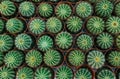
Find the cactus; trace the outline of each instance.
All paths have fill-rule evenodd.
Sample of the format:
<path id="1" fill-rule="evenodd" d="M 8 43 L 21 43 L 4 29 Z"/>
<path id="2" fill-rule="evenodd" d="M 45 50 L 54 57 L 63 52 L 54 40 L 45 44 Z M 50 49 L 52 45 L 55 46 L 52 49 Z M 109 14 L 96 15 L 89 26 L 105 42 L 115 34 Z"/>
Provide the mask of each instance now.
<path id="1" fill-rule="evenodd" d="M 78 42 L 76 42 L 78 47 L 83 50 L 87 50 L 91 48 L 93 46 L 93 42 L 92 37 L 88 36 L 90 35 L 84 34 L 82 34 L 78 36 L 77 41 Z"/>
<path id="2" fill-rule="evenodd" d="M 21 3 L 19 7 L 19 11 L 22 16 L 26 17 L 30 17 L 34 15 L 35 11 L 35 7 L 33 3 L 28 1 L 25 1 Z"/>
<path id="3" fill-rule="evenodd" d="M 75 33 L 80 31 L 82 27 L 83 23 L 82 19 L 76 16 L 70 16 L 72 17 L 68 18 L 66 23 L 67 25 L 67 29 L 71 32 Z"/>
<path id="4" fill-rule="evenodd" d="M 116 45 L 120 50 L 120 35 L 118 35 L 115 40 L 116 40 Z"/>
<path id="5" fill-rule="evenodd" d="M 4 28 L 5 28 L 5 24 L 3 20 L 1 18 L 0 20 L 0 33 L 3 32 Z"/>
<path id="6" fill-rule="evenodd" d="M 107 0 L 102 0 L 98 2 L 97 2 L 95 7 L 95 11 L 98 16 L 103 17 L 107 17 L 111 16 L 111 14 L 113 10 L 113 3 Z"/>
<path id="7" fill-rule="evenodd" d="M 91 15 L 93 11 L 91 4 L 89 4 L 89 3 L 85 1 L 80 1 L 82 2 L 79 2 L 76 6 L 75 10 L 77 15 L 82 18 L 85 18 Z"/>
<path id="8" fill-rule="evenodd" d="M 30 20 L 29 29 L 32 33 L 38 35 L 36 34 L 40 34 L 44 32 L 45 30 L 45 21 L 44 21 L 41 19 L 36 18 L 34 19 L 31 21 Z"/>
<path id="9" fill-rule="evenodd" d="M 78 50 L 74 50 L 70 51 L 67 58 L 68 58 L 68 61 L 71 65 L 76 66 L 81 66 L 85 61 L 85 55 L 82 51 Z"/>
<path id="10" fill-rule="evenodd" d="M 59 48 L 64 49 L 68 49 L 72 44 L 73 39 L 72 41 L 73 38 L 71 34 L 67 32 L 59 32 L 61 33 L 57 34 L 57 37 L 56 35 L 55 41 Z"/>
<path id="11" fill-rule="evenodd" d="M 120 16 L 120 2 L 115 5 L 115 11 L 114 9 L 115 15 L 117 15 L 119 18 Z"/>
<path id="12" fill-rule="evenodd" d="M 56 79 L 73 79 L 73 73 L 71 69 L 69 67 L 65 66 L 61 66 L 61 67 L 57 69 L 56 74 Z"/>
<path id="13" fill-rule="evenodd" d="M 19 69 L 18 69 L 16 77 L 18 79 L 33 79 L 34 77 L 34 73 L 32 69 L 28 67 L 24 67 Z"/>
<path id="14" fill-rule="evenodd" d="M 4 56 L 3 52 L 0 52 L 0 65 L 2 65 L 3 64 Z"/>
<path id="15" fill-rule="evenodd" d="M 13 2 L 4 0 L 4 2 L 3 0 L 0 4 L 0 13 L 5 16 L 10 16 L 14 15 L 16 11 L 16 7 Z"/>
<path id="16" fill-rule="evenodd" d="M 105 62 L 105 58 L 104 54 L 100 51 L 96 50 L 92 50 L 91 52 L 90 50 L 87 56 L 87 60 L 88 64 L 89 65 L 93 68 L 97 69 L 102 67 L 103 66 Z"/>
<path id="17" fill-rule="evenodd" d="M 36 50 L 32 50 L 30 51 L 26 54 L 26 58 L 25 59 L 28 66 L 33 67 L 37 67 L 37 66 L 41 65 L 43 57 L 41 52 L 40 52 Z"/>
<path id="18" fill-rule="evenodd" d="M 58 18 L 63 19 L 67 19 L 69 16 L 70 18 L 70 16 L 72 12 L 71 6 L 68 4 L 62 3 L 58 5 L 57 5 L 55 9 L 55 13 Z"/>
<path id="19" fill-rule="evenodd" d="M 87 22 L 87 23 L 86 27 L 88 31 L 94 35 L 97 35 L 103 32 L 104 30 L 105 24 L 103 19 L 99 17 L 95 16 L 91 17 Z"/>
<path id="20" fill-rule="evenodd" d="M 62 59 L 62 57 L 59 51 L 55 50 L 51 50 L 53 49 L 46 51 L 46 53 L 44 55 L 44 60 L 45 64 L 47 64 L 49 66 L 55 66 L 59 65 Z"/>
<path id="21" fill-rule="evenodd" d="M 46 35 L 42 35 L 44 36 L 39 37 L 37 44 L 39 50 L 44 51 L 46 51 L 52 48 L 53 46 L 53 40 L 50 36 Z"/>
<path id="22" fill-rule="evenodd" d="M 50 17 L 53 13 L 53 8 L 51 4 L 44 2 L 46 3 L 40 3 L 38 7 L 38 9 L 40 16 L 44 17 L 47 18 L 45 17 Z"/>
<path id="23" fill-rule="evenodd" d="M 52 17 L 48 19 L 46 23 L 46 28 L 49 32 L 53 33 L 57 33 L 61 31 L 62 27 L 62 23 L 59 19 L 55 17 Z"/>
<path id="24" fill-rule="evenodd" d="M 12 18 L 8 20 L 6 24 L 6 28 L 9 32 L 14 34 L 15 33 L 19 33 L 23 31 L 24 27 L 24 25 L 22 21 L 17 18 Z"/>

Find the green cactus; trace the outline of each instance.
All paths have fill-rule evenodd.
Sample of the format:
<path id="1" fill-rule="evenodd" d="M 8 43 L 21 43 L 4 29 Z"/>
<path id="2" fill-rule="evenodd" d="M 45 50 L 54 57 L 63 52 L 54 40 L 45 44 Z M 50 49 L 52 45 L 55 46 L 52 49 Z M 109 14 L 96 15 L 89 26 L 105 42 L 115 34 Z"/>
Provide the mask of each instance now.
<path id="1" fill-rule="evenodd" d="M 40 65 L 41 65 L 43 58 L 42 53 L 36 50 L 32 50 L 30 51 L 26 54 L 26 58 L 25 59 L 28 66 L 32 67 L 36 67 Z"/>
<path id="2" fill-rule="evenodd" d="M 64 49 L 68 49 L 72 44 L 73 38 L 71 34 L 67 32 L 61 32 L 58 34 L 57 35 L 55 39 L 55 41 L 59 48 Z"/>
<path id="3" fill-rule="evenodd" d="M 120 51 L 111 51 L 108 55 L 107 60 L 110 65 L 115 66 L 120 66 Z"/>
<path id="4" fill-rule="evenodd" d="M 32 69 L 28 67 L 24 67 L 19 69 L 18 69 L 16 77 L 18 79 L 33 79 L 34 77 L 34 73 Z"/>
<path id="5" fill-rule="evenodd" d="M 53 33 L 57 33 L 61 31 L 62 27 L 62 23 L 59 19 L 55 17 L 52 17 L 48 19 L 46 23 L 46 28 L 49 32 Z"/>
<path id="6" fill-rule="evenodd" d="M 77 41 L 78 42 L 76 42 L 78 47 L 83 50 L 87 50 L 91 48 L 93 46 L 93 42 L 92 37 L 86 34 L 82 34 L 78 36 Z"/>
<path id="7" fill-rule="evenodd" d="M 113 17 L 109 17 L 106 22 L 106 29 L 109 33 L 116 34 L 120 33 L 120 18 L 115 16 L 111 16 Z"/>
<path id="8" fill-rule="evenodd" d="M 39 50 L 44 51 L 46 51 L 52 48 L 53 46 L 53 40 L 50 36 L 46 35 L 42 35 L 44 36 L 39 37 L 37 44 Z"/>
<path id="9" fill-rule="evenodd" d="M 15 33 L 19 33 L 23 31 L 24 27 L 24 25 L 22 21 L 17 18 L 12 18 L 8 20 L 6 24 L 6 28 L 9 32 L 14 34 Z"/>
<path id="10" fill-rule="evenodd" d="M 49 66 L 56 66 L 60 64 L 62 59 L 62 57 L 59 51 L 51 49 L 51 50 L 46 51 L 46 53 L 44 55 L 44 60 L 45 64 L 47 64 Z"/>
<path id="11" fill-rule="evenodd" d="M 87 22 L 87 23 L 86 27 L 88 31 L 94 35 L 97 35 L 103 32 L 104 30 L 105 24 L 103 19 L 99 17 L 95 16 L 91 17 Z"/>
<path id="12" fill-rule="evenodd" d="M 120 16 L 120 2 L 118 2 L 115 6 L 115 11 L 114 9 L 115 15 L 117 15 L 119 18 Z"/>
<path id="13" fill-rule="evenodd" d="M 23 33 L 22 34 L 18 34 L 16 38 L 15 39 L 15 45 L 18 49 L 23 50 L 29 49 L 31 47 L 32 43 L 32 39 L 30 35 Z"/>
<path id="14" fill-rule="evenodd" d="M 63 19 L 68 19 L 66 18 L 70 17 L 71 13 L 72 13 L 72 9 L 70 5 L 65 3 L 60 3 L 62 4 L 57 5 L 55 9 L 55 13 L 58 18 Z"/>
<path id="15" fill-rule="evenodd" d="M 4 28 L 5 28 L 5 24 L 4 20 L 0 19 L 0 33 L 3 32 Z"/>
<path id="16" fill-rule="evenodd" d="M 68 18 L 66 23 L 67 25 L 67 29 L 71 32 L 75 33 L 80 31 L 82 27 L 83 23 L 82 19 L 76 16 L 70 16 L 72 17 Z"/>
<path id="17" fill-rule="evenodd" d="M 107 49 L 113 46 L 113 41 L 114 43 L 113 38 L 114 37 L 110 34 L 106 32 L 102 32 L 104 33 L 99 34 L 97 37 L 96 41 L 98 46 L 102 49 Z"/>
<path id="18" fill-rule="evenodd" d="M 26 17 L 30 17 L 34 15 L 35 11 L 35 7 L 33 3 L 28 1 L 25 1 L 21 3 L 19 7 L 19 11 L 22 16 Z"/>
<path id="19" fill-rule="evenodd" d="M 6 0 L 8 1 L 5 0 L 1 2 L 0 5 L 0 13 L 5 16 L 10 16 L 14 15 L 16 11 L 16 7 L 13 2 Z"/>
<path id="20" fill-rule="evenodd" d="M 51 4 L 44 2 L 42 3 L 40 3 L 38 7 L 38 9 L 40 16 L 44 17 L 47 18 L 45 17 L 50 17 L 53 13 L 53 8 Z"/>
<path id="21" fill-rule="evenodd" d="M 45 67 L 41 67 L 37 69 L 35 73 L 35 79 L 54 79 L 52 78 L 53 76 L 53 72 L 51 68 Z"/>
<path id="22" fill-rule="evenodd" d="M 9 51 L 6 55 L 5 54 L 4 61 L 7 66 L 8 67 L 12 68 L 16 68 L 22 64 L 24 60 L 24 56 L 23 52 L 16 50 L 11 50 L 13 51 Z"/>
<path id="23" fill-rule="evenodd" d="M 91 52 L 90 50 L 87 56 L 87 60 L 88 64 L 89 65 L 93 68 L 97 69 L 102 67 L 104 65 L 105 61 L 105 57 L 103 53 L 101 51 L 97 50 L 92 50 Z"/>
<path id="24" fill-rule="evenodd" d="M 61 67 L 57 69 L 56 74 L 56 79 L 73 79 L 73 73 L 71 69 L 69 67 L 65 66 L 61 66 Z"/>
<path id="25" fill-rule="evenodd" d="M 81 68 L 78 70 L 77 71 L 75 74 L 75 79 L 92 79 L 92 75 L 91 71 L 87 68 Z"/>
<path id="26" fill-rule="evenodd" d="M 79 2 L 76 6 L 75 10 L 77 15 L 82 18 L 85 18 L 91 15 L 93 11 L 91 4 L 89 4 L 89 3 L 85 1 L 80 1 L 82 2 Z"/>
<path id="27" fill-rule="evenodd" d="M 13 45 L 13 38 L 9 35 L 5 34 L 1 34 L 3 35 L 0 35 L 0 50 L 1 52 L 5 52 L 11 49 L 12 49 Z"/>
<path id="28" fill-rule="evenodd" d="M 116 45 L 120 50 L 120 35 L 118 35 L 115 40 L 116 41 Z"/>
<path id="29" fill-rule="evenodd" d="M 111 14 L 113 11 L 113 3 L 107 0 L 102 0 L 98 2 L 97 1 L 95 8 L 95 12 L 98 16 L 103 17 L 107 17 L 111 16 Z"/>
<path id="30" fill-rule="evenodd" d="M 0 78 L 3 79 L 14 79 L 15 77 L 15 71 L 12 69 L 4 66 L 0 68 Z"/>
<path id="31" fill-rule="evenodd" d="M 34 19 L 31 21 L 30 20 L 29 29 L 32 33 L 38 35 L 36 34 L 40 34 L 44 32 L 45 30 L 45 21 L 41 19 L 36 18 Z"/>
<path id="32" fill-rule="evenodd" d="M 76 66 L 81 66 L 85 61 L 85 55 L 82 51 L 78 50 L 74 50 L 70 51 L 67 58 L 68 58 L 68 61 L 71 65 Z"/>
<path id="33" fill-rule="evenodd" d="M 106 68 L 102 68 L 96 73 L 97 79 L 116 79 L 115 75 L 114 74 L 110 69 Z"/>

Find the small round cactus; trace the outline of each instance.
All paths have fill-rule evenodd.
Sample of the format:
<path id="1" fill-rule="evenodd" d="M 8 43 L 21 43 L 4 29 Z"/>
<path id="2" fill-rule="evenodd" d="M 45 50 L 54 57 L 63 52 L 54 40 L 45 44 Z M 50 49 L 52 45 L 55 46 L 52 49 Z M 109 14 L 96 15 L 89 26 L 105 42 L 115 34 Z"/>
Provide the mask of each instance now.
<path id="1" fill-rule="evenodd" d="M 89 3 L 85 1 L 82 1 L 77 4 L 75 9 L 77 10 L 75 10 L 77 15 L 82 18 L 85 18 L 91 15 L 93 11 L 91 4 L 89 4 Z"/>
<path id="2" fill-rule="evenodd" d="M 0 78 L 3 79 L 14 79 L 15 77 L 15 71 L 12 69 L 4 66 L 0 68 Z"/>
<path id="3" fill-rule="evenodd" d="M 67 58 L 68 58 L 68 61 L 71 65 L 76 66 L 81 66 L 85 61 L 85 55 L 82 51 L 78 50 L 74 50 L 70 51 Z"/>
<path id="4" fill-rule="evenodd" d="M 55 13 L 58 18 L 63 19 L 67 19 L 69 16 L 70 18 L 70 16 L 72 12 L 71 6 L 69 4 L 61 3 L 62 4 L 58 4 L 55 9 Z"/>
<path id="5" fill-rule="evenodd" d="M 42 62 L 43 56 L 42 58 L 42 53 L 36 50 L 32 50 L 30 51 L 26 54 L 26 58 L 25 58 L 27 65 L 31 67 L 35 67 L 39 66 Z"/>
<path id="6" fill-rule="evenodd" d="M 46 53 L 44 55 L 44 60 L 45 64 L 47 64 L 49 66 L 57 66 L 61 63 L 62 57 L 59 51 L 55 50 L 51 50 L 53 49 L 46 51 Z"/>
<path id="7" fill-rule="evenodd" d="M 88 64 L 89 65 L 93 68 L 97 69 L 102 67 L 103 66 L 105 62 L 105 58 L 104 54 L 100 51 L 96 50 L 92 50 L 91 52 L 90 50 L 87 56 L 87 60 Z"/>
<path id="8" fill-rule="evenodd" d="M 2 65 L 3 64 L 4 56 L 3 52 L 0 52 L 0 65 Z"/>
<path id="9" fill-rule="evenodd" d="M 111 16 L 113 17 L 109 17 L 106 22 L 106 29 L 109 33 L 113 34 L 117 34 L 120 33 L 120 18 L 119 17 Z"/>
<path id="10" fill-rule="evenodd" d="M 40 16 L 44 17 L 47 18 L 45 17 L 50 17 L 53 13 L 53 8 L 51 4 L 44 2 L 42 3 L 40 3 L 38 7 L 38 9 Z"/>
<path id="11" fill-rule="evenodd" d="M 101 68 L 101 70 L 100 68 L 96 74 L 97 79 L 116 79 L 115 75 L 114 74 L 110 69 L 106 68 Z"/>
<path id="12" fill-rule="evenodd" d="M 0 33 L 3 32 L 4 28 L 5 28 L 5 24 L 3 20 L 1 18 L 0 20 Z"/>
<path id="13" fill-rule="evenodd" d="M 107 60 L 110 65 L 115 66 L 120 66 L 120 51 L 111 51 L 108 55 Z"/>
<path id="14" fill-rule="evenodd" d="M 88 31 L 94 35 L 97 35 L 103 32 L 104 30 L 105 24 L 102 18 L 95 16 L 91 17 L 87 22 L 87 23 L 86 27 Z"/>
<path id="15" fill-rule="evenodd" d="M 73 39 L 72 41 L 73 38 L 71 34 L 67 32 L 62 32 L 58 34 L 57 33 L 57 37 L 56 35 L 55 41 L 59 48 L 63 49 L 67 49 L 70 48 L 70 47 L 72 44 Z"/>
<path id="16" fill-rule="evenodd" d="M 19 7 L 19 11 L 22 16 L 26 17 L 30 17 L 34 15 L 35 11 L 35 7 L 33 3 L 28 1 L 25 1 L 21 3 Z"/>
<path id="17" fill-rule="evenodd" d="M 115 6 L 115 16 L 116 14 L 119 18 L 120 16 L 120 2 L 118 2 Z"/>
<path id="18" fill-rule="evenodd" d="M 3 35 L 0 35 L 0 50 L 1 52 L 5 52 L 11 49 L 12 49 L 13 45 L 13 38 L 9 35 L 5 34 L 1 34 Z"/>
<path id="19" fill-rule="evenodd" d="M 24 27 L 24 25 L 22 21 L 17 18 L 11 18 L 13 19 L 9 19 L 6 24 L 6 28 L 9 32 L 14 34 L 15 33 L 19 33 L 23 31 Z"/>
<path id="20" fill-rule="evenodd" d="M 53 46 L 53 41 L 52 37 L 51 37 L 47 35 L 44 35 L 39 38 L 37 43 L 38 49 L 42 51 L 46 51 L 52 48 Z"/>
<path id="21" fill-rule="evenodd" d="M 39 2 L 43 0 L 41 0 L 31 0 L 34 2 Z"/>
<path id="22" fill-rule="evenodd" d="M 116 38 L 116 45 L 120 50 L 120 36 L 119 34 Z"/>
<path id="23" fill-rule="evenodd" d="M 41 19 L 36 18 L 32 20 L 31 20 L 29 24 L 29 29 L 32 33 L 38 35 L 36 34 L 40 34 L 45 31 L 45 22 Z"/>
<path id="24" fill-rule="evenodd" d="M 113 41 L 114 43 L 112 35 L 106 32 L 102 32 L 104 33 L 99 34 L 97 37 L 96 41 L 98 46 L 102 49 L 107 49 L 113 46 Z"/>
<path id="25" fill-rule="evenodd" d="M 77 41 L 77 45 L 80 49 L 84 50 L 88 50 L 89 49 L 93 46 L 93 42 L 92 37 L 86 34 L 82 34 L 78 36 Z"/>
<path id="26" fill-rule="evenodd" d="M 75 79 L 92 79 L 92 75 L 91 71 L 87 68 L 81 68 L 76 72 L 75 77 Z"/>
<path id="27" fill-rule="evenodd" d="M 35 73 L 35 79 L 54 79 L 52 78 L 53 76 L 53 72 L 51 68 L 45 67 L 40 67 L 42 68 L 38 68 Z"/>
<path id="28" fill-rule="evenodd" d="M 11 50 L 13 51 L 9 51 L 6 55 L 5 54 L 4 61 L 7 66 L 8 67 L 12 68 L 16 68 L 22 64 L 24 60 L 24 55 L 21 51 L 15 50 Z"/>
<path id="29" fill-rule="evenodd" d="M 32 69 L 28 67 L 24 67 L 19 69 L 18 69 L 16 77 L 18 79 L 33 79 L 34 77 L 34 73 Z"/>
<path id="30" fill-rule="evenodd" d="M 73 79 L 73 73 L 71 69 L 69 67 L 65 66 L 61 66 L 61 67 L 57 69 L 56 74 L 56 79 Z"/>
<path id="31" fill-rule="evenodd" d="M 49 32 L 53 33 L 57 33 L 61 31 L 62 27 L 62 23 L 60 19 L 59 21 L 59 19 L 55 17 L 52 17 L 48 19 L 46 23 L 46 28 Z"/>
<path id="32" fill-rule="evenodd" d="M 72 17 L 68 18 L 66 23 L 67 25 L 67 29 L 71 32 L 75 33 L 80 31 L 82 27 L 83 23 L 82 19 L 76 16 L 70 16 Z"/>
<path id="33" fill-rule="evenodd" d="M 15 45 L 18 49 L 22 50 L 26 50 L 30 48 L 32 44 L 32 38 L 27 34 L 22 33 L 22 34 L 17 35 L 17 37 L 15 39 Z"/>
<path id="34" fill-rule="evenodd" d="M 98 16 L 103 17 L 109 17 L 111 14 L 113 10 L 113 3 L 107 0 L 102 0 L 98 2 L 97 3 L 95 7 L 95 11 Z"/>
<path id="35" fill-rule="evenodd" d="M 14 15 L 16 11 L 16 7 L 13 2 L 6 0 L 5 0 L 1 2 L 0 5 L 0 13 L 5 16 L 10 16 Z"/>

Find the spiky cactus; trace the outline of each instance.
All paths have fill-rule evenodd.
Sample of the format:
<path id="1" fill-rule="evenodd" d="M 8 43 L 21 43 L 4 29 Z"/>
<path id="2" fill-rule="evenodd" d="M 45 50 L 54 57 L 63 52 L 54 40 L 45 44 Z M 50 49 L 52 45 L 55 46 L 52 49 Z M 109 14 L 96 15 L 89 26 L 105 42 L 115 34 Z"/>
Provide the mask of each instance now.
<path id="1" fill-rule="evenodd" d="M 67 19 L 69 16 L 70 18 L 70 16 L 72 12 L 71 6 L 70 5 L 65 3 L 60 3 L 62 4 L 57 5 L 55 9 L 55 14 L 56 14 L 58 18 L 63 19 Z"/>
<path id="2" fill-rule="evenodd" d="M 72 41 L 73 38 L 71 34 L 67 32 L 59 32 L 61 33 L 57 34 L 57 37 L 56 35 L 55 41 L 59 48 L 64 49 L 68 49 L 72 44 L 73 39 Z"/>
<path id="3" fill-rule="evenodd" d="M 89 3 L 85 1 L 80 1 L 82 2 L 79 2 L 76 6 L 75 10 L 77 15 L 82 18 L 85 18 L 91 15 L 93 11 L 91 4 L 89 4 Z"/>
<path id="4" fill-rule="evenodd" d="M 104 54 L 100 51 L 96 50 L 93 50 L 89 51 L 89 52 L 87 56 L 87 60 L 88 64 L 89 65 L 93 68 L 97 69 L 102 67 L 103 66 L 105 62 L 105 58 Z"/>
<path id="5" fill-rule="evenodd" d="M 38 35 L 36 34 L 40 34 L 45 31 L 45 21 L 41 19 L 37 18 L 36 18 L 32 20 L 31 20 L 29 25 L 29 29 L 32 33 Z"/>
<path id="6" fill-rule="evenodd" d="M 52 48 L 53 46 L 53 41 L 52 37 L 51 37 L 48 35 L 44 35 L 40 37 L 39 38 L 37 44 L 39 50 L 44 51 L 46 51 Z"/>
<path id="7" fill-rule="evenodd" d="M 62 28 L 62 24 L 61 20 L 60 20 L 56 17 L 52 17 L 48 19 L 46 23 L 46 28 L 49 32 L 53 33 L 57 33 L 60 32 Z"/>
<path id="8" fill-rule="evenodd" d="M 1 52 L 5 52 L 11 49 L 12 49 L 13 45 L 13 38 L 9 35 L 5 34 L 1 34 L 3 35 L 0 35 L 0 50 Z"/>
<path id="9" fill-rule="evenodd" d="M 33 79 L 34 78 L 34 74 L 33 69 L 32 69 L 28 67 L 25 67 L 18 69 L 16 77 L 18 79 Z"/>
<path id="10" fill-rule="evenodd" d="M 16 38 L 15 39 L 15 45 L 18 49 L 22 50 L 26 50 L 30 48 L 32 44 L 32 39 L 30 35 L 22 33 L 23 34 L 18 34 Z"/>
<path id="11" fill-rule="evenodd" d="M 0 13 L 5 16 L 10 16 L 14 15 L 16 11 L 16 7 L 13 2 L 12 2 L 8 0 L 5 0 L 1 2 L 0 5 Z"/>
<path id="12" fill-rule="evenodd" d="M 62 57 L 59 51 L 51 49 L 51 50 L 46 51 L 46 53 L 44 55 L 44 60 L 45 64 L 47 64 L 49 66 L 57 66 L 61 63 Z"/>
<path id="13" fill-rule="evenodd" d="M 82 19 L 76 16 L 72 16 L 68 18 L 66 23 L 67 25 L 67 29 L 71 32 L 75 33 L 80 31 L 82 27 L 83 23 Z"/>
<path id="14" fill-rule="evenodd" d="M 85 61 L 85 55 L 82 51 L 78 50 L 73 50 L 71 51 L 70 51 L 67 58 L 68 58 L 68 62 L 72 65 L 74 66 L 78 66 L 82 65 Z"/>
<path id="15" fill-rule="evenodd" d="M 33 3 L 28 1 L 25 1 L 21 3 L 19 7 L 19 11 L 22 16 L 26 17 L 30 17 L 34 15 L 35 11 L 35 7 Z"/>
<path id="16" fill-rule="evenodd" d="M 118 2 L 115 6 L 115 16 L 116 14 L 119 18 L 120 16 L 120 2 Z"/>
<path id="17" fill-rule="evenodd" d="M 24 27 L 24 25 L 22 21 L 17 18 L 12 18 L 8 20 L 6 24 L 6 28 L 10 33 L 14 34 L 15 33 L 19 33 L 23 31 Z"/>

